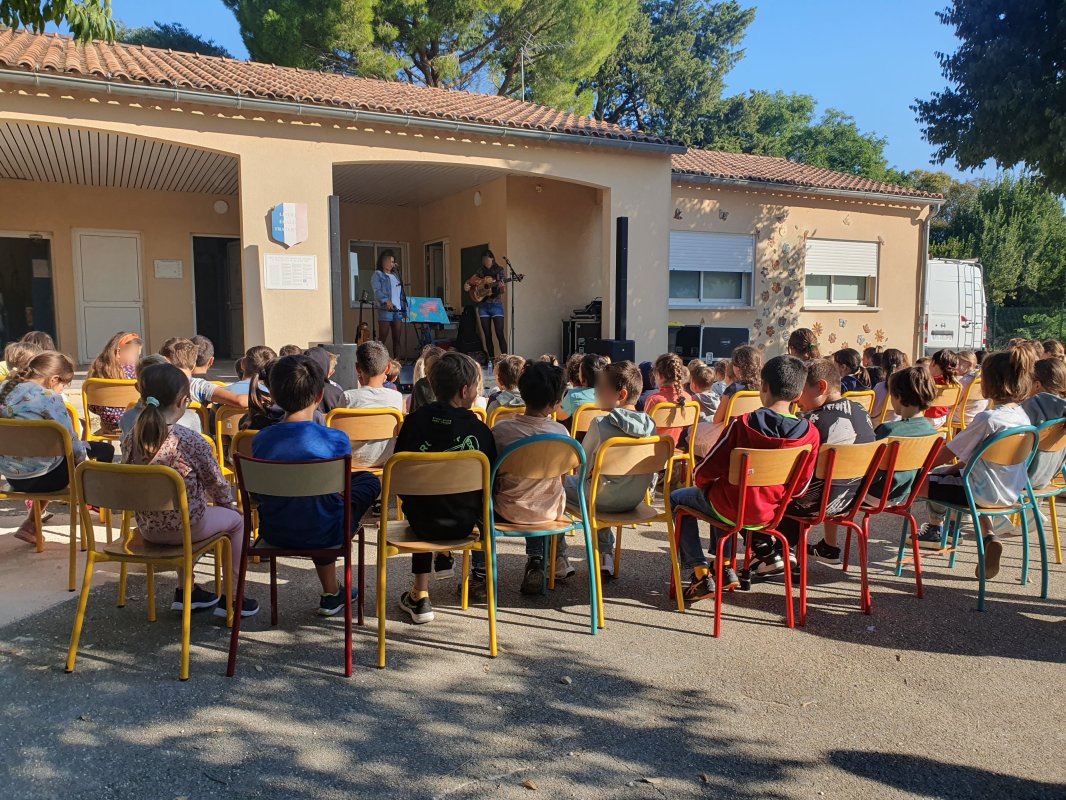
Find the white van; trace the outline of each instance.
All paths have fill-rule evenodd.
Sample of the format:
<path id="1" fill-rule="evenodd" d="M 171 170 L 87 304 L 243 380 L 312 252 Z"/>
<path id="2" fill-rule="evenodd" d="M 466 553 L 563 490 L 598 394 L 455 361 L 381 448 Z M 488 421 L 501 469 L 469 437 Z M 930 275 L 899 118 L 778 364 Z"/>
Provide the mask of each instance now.
<path id="1" fill-rule="evenodd" d="M 929 355 L 943 348 L 970 350 L 977 350 L 986 348 L 986 306 L 982 266 L 977 259 L 964 260 L 930 258 L 928 262 L 925 305 L 924 352 Z"/>

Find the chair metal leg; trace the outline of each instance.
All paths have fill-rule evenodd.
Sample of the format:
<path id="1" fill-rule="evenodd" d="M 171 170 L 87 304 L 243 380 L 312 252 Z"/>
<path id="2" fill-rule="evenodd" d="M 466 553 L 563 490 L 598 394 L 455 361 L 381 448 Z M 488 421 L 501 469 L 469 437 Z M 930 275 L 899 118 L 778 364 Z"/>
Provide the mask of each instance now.
<path id="1" fill-rule="evenodd" d="M 376 600 L 378 624 L 378 667 L 384 669 L 386 664 L 385 647 L 386 597 L 387 561 L 387 546 L 383 538 L 379 536 L 379 544 L 377 560 L 377 573 Z"/>
<path id="2" fill-rule="evenodd" d="M 226 621 L 227 627 L 232 628 L 235 618 L 239 617 L 238 609 L 243 607 L 235 605 L 233 592 L 234 586 L 234 579 L 232 573 L 232 544 L 228 537 L 220 540 L 216 545 L 215 559 L 217 564 L 220 559 L 224 565 L 222 590 L 227 600 L 227 616 Z"/>
<path id="3" fill-rule="evenodd" d="M 622 547 L 622 535 L 623 527 L 619 525 L 616 530 L 616 539 L 613 558 L 613 564 L 614 576 L 617 577 L 620 575 L 620 570 Z"/>
<path id="4" fill-rule="evenodd" d="M 364 610 L 364 603 L 366 583 L 365 578 L 365 528 L 361 525 L 358 530 L 358 588 L 357 611 L 357 622 L 358 626 L 363 627 L 365 623 Z"/>
<path id="5" fill-rule="evenodd" d="M 1036 510 L 1034 515 L 1040 548 L 1041 560 L 1041 599 L 1048 599 L 1048 558 L 1046 538 L 1046 533 L 1040 516 L 1038 503 L 1033 498 L 1032 505 Z"/>
<path id="6" fill-rule="evenodd" d="M 672 584 L 673 582 L 674 595 L 679 613 L 685 613 L 685 606 L 681 580 L 679 546 L 673 518 L 668 518 L 666 522 L 667 531 L 670 548 Z"/>
<path id="7" fill-rule="evenodd" d="M 146 596 L 147 618 L 148 622 L 156 622 L 157 616 L 155 590 L 155 575 L 154 566 L 150 563 L 146 565 Z"/>
<path id="8" fill-rule="evenodd" d="M 922 579 L 920 547 L 918 539 L 918 530 L 917 521 L 912 514 L 908 514 L 904 519 L 904 525 L 910 527 L 911 531 L 911 541 L 914 567 L 916 591 L 916 597 L 920 599 L 924 597 L 924 591 Z"/>
<path id="9" fill-rule="evenodd" d="M 84 623 L 94 569 L 95 560 L 91 552 L 87 557 L 81 590 L 66 663 L 65 670 L 68 674 L 74 671 L 78 647 Z"/>
<path id="10" fill-rule="evenodd" d="M 975 510 L 972 514 L 974 521 L 975 530 L 977 531 L 978 567 L 979 591 L 977 609 L 979 611 L 984 611 L 985 601 L 986 575 L 985 553 L 983 537 L 980 531 L 979 516 Z"/>
<path id="11" fill-rule="evenodd" d="M 954 567 L 956 562 L 961 536 L 961 530 L 963 519 L 962 512 L 948 516 L 949 528 L 944 529 L 944 537 L 946 538 L 950 529 L 951 535 L 951 541 L 949 563 L 948 562 L 949 569 Z M 977 537 L 982 538 L 978 521 L 974 519 L 974 525 Z M 945 549 L 945 543 L 942 539 L 942 550 Z"/>
<path id="12" fill-rule="evenodd" d="M 786 567 L 783 574 L 784 576 L 786 607 L 786 617 L 787 627 L 791 628 L 795 628 L 795 623 L 793 599 L 791 574 L 791 570 L 786 561 Z M 770 534 L 781 544 L 782 552 L 788 553 L 789 545 L 785 535 L 776 532 Z"/>
<path id="13" fill-rule="evenodd" d="M 344 643 L 345 677 L 351 677 L 352 673 L 353 628 L 353 616 L 351 592 L 352 574 L 351 543 L 350 538 L 346 543 L 344 554 L 344 593 L 345 639 Z"/>
<path id="14" fill-rule="evenodd" d="M 859 553 L 861 580 L 861 590 L 860 607 L 864 614 L 868 614 L 872 613 L 872 599 L 869 584 L 868 553 L 868 541 L 861 531 L 857 534 L 859 549 Z"/>
<path id="15" fill-rule="evenodd" d="M 1057 516 L 1057 498 L 1053 496 L 1049 498 L 1049 514 L 1051 522 L 1053 541 L 1055 551 L 1056 563 L 1059 564 L 1063 563 L 1058 517 Z"/>
<path id="16" fill-rule="evenodd" d="M 810 528 L 804 525 L 801 529 L 798 546 L 798 560 L 800 585 L 799 589 L 800 605 L 799 626 L 806 626 L 807 608 L 808 576 L 808 541 Z M 850 542 L 850 530 L 849 530 L 846 542 Z M 786 558 L 786 571 L 790 571 L 790 567 L 788 567 Z M 847 545 L 844 550 L 847 551 Z"/>
<path id="17" fill-rule="evenodd" d="M 485 554 L 486 574 L 486 584 L 488 619 L 490 644 L 489 651 L 492 658 L 497 657 L 498 653 L 497 631 L 496 624 L 496 600 L 494 588 L 495 580 L 494 566 L 485 546 L 485 542 L 482 542 L 482 550 Z"/>
<path id="18" fill-rule="evenodd" d="M 72 503 L 70 507 L 69 548 L 68 583 L 68 591 L 73 592 L 76 588 L 76 573 L 78 545 L 78 530 L 77 521 L 79 513 L 78 507 Z"/>
<path id="19" fill-rule="evenodd" d="M 230 637 L 230 645 L 226 673 L 227 677 L 232 677 L 235 673 L 241 621 L 242 615 L 238 614 L 234 616 Z M 248 553 L 243 553 L 239 567 L 235 597 L 232 607 L 243 607 L 248 559 Z"/>
<path id="20" fill-rule="evenodd" d="M 189 666 L 191 643 L 191 610 L 192 603 L 191 599 L 193 586 L 193 569 L 191 564 L 187 564 L 184 575 L 181 644 L 181 661 L 180 680 L 184 681 L 189 679 Z"/>
<path id="21" fill-rule="evenodd" d="M 715 565 L 716 575 L 715 598 L 715 615 L 713 631 L 713 636 L 719 639 L 721 631 L 722 605 L 725 556 L 725 547 L 728 539 L 735 539 L 735 534 L 721 536 L 718 541 Z M 682 589 L 679 584 L 678 591 Z"/>
<path id="22" fill-rule="evenodd" d="M 554 567 L 555 561 L 554 557 L 548 557 L 554 555 L 552 545 L 557 540 L 557 536 L 546 537 L 540 536 L 542 565 L 543 569 L 542 574 L 541 595 L 546 596 L 549 589 L 554 591 L 555 585 L 555 571 Z M 498 574 L 498 564 L 495 560 L 493 564 L 494 575 Z M 494 588 L 498 593 L 498 580 Z"/>
<path id="23" fill-rule="evenodd" d="M 44 552 L 43 520 L 42 522 L 42 505 L 40 501 L 31 501 L 32 510 L 35 526 L 35 541 L 36 553 Z"/>
<path id="24" fill-rule="evenodd" d="M 128 564 L 125 562 L 120 562 L 120 574 L 118 586 L 118 592 L 117 607 L 124 608 L 126 603 L 128 571 Z"/>
<path id="25" fill-rule="evenodd" d="M 271 625 L 275 627 L 278 623 L 277 579 L 277 559 L 274 557 L 270 557 L 270 591 L 271 613 Z"/>
<path id="26" fill-rule="evenodd" d="M 461 607 L 463 611 L 468 610 L 469 606 L 469 590 L 470 558 L 471 560 L 470 548 L 463 550 L 463 573 L 461 587 Z"/>
<path id="27" fill-rule="evenodd" d="M 901 519 L 901 531 L 897 557 L 896 570 L 896 576 L 901 578 L 903 571 L 903 559 L 907 540 L 908 528 L 908 519 L 905 517 Z"/>
<path id="28" fill-rule="evenodd" d="M 846 535 L 842 556 L 842 572 L 847 572 L 850 559 L 850 551 L 852 535 L 851 529 L 849 528 Z"/>
<path id="29" fill-rule="evenodd" d="M 220 595 L 223 589 L 222 582 L 222 565 L 220 562 L 220 548 L 216 546 L 213 557 L 214 565 L 215 594 Z"/>
<path id="30" fill-rule="evenodd" d="M 1021 583 L 1023 586 L 1029 584 L 1029 527 L 1027 515 L 1024 510 L 1019 516 L 1021 517 L 1022 541 L 1022 552 Z M 1039 510 L 1034 510 L 1034 516 L 1039 514 Z"/>

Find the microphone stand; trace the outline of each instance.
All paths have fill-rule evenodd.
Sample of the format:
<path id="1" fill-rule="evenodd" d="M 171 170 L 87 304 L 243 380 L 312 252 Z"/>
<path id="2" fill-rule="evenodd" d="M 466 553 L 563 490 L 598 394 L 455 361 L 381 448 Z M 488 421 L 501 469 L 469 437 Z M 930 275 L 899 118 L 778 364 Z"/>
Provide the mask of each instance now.
<path id="1" fill-rule="evenodd" d="M 509 289 L 510 306 L 509 339 L 510 353 L 517 353 L 517 348 L 515 342 L 515 292 L 518 283 L 522 281 L 525 276 L 516 272 L 508 258 L 504 255 L 503 259 L 508 268 L 511 285 Z"/>

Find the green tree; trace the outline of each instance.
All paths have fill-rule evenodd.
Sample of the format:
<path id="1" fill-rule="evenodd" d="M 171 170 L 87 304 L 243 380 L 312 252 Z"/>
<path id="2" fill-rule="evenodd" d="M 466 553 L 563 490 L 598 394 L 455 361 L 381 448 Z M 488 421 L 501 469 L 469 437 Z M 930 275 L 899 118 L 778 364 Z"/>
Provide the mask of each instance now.
<path id="1" fill-rule="evenodd" d="M 243 37 L 253 58 L 279 64 L 334 70 L 355 75 L 390 78 L 433 87 L 491 89 L 500 95 L 517 96 L 525 89 L 525 98 L 559 106 L 591 105 L 578 91 L 580 82 L 591 77 L 616 47 L 636 12 L 638 0 L 451 0 L 444 2 L 417 0 L 223 0 L 239 21 Z"/>
<path id="2" fill-rule="evenodd" d="M 938 14 L 942 22 L 953 27 L 961 43 L 956 53 L 940 55 L 942 71 L 950 86 L 927 100 L 918 100 L 914 107 L 928 141 L 937 147 L 935 156 L 941 163 L 953 159 L 961 169 L 977 167 L 992 159 L 1006 169 L 1022 164 L 1043 177 L 1053 190 L 1066 193 L 1066 94 L 1063 90 L 1063 76 L 1066 69 L 1066 4 L 1055 0 L 953 0 L 948 9 Z"/>
<path id="3" fill-rule="evenodd" d="M 66 24 L 74 38 L 83 42 L 95 39 L 115 40 L 115 25 L 112 19 L 110 0 L 47 0 L 43 2 L 36 0 L 0 0 L 0 25 L 12 28 L 24 27 L 37 32 L 43 32 L 47 23 Z"/>
<path id="4" fill-rule="evenodd" d="M 755 9 L 744 9 L 734 0 L 711 2 L 704 0 L 645 0 L 616 50 L 603 64 L 594 77 L 583 85 L 583 90 L 596 97 L 593 112 L 597 119 L 639 128 L 671 139 L 698 144 L 705 138 L 706 121 L 718 102 L 723 88 L 725 75 L 741 57 L 740 43 L 755 14 Z"/>
<path id="5" fill-rule="evenodd" d="M 152 27 L 129 28 L 118 22 L 116 39 L 124 43 L 205 55 L 232 58 L 231 54 L 224 48 L 213 40 L 207 39 L 193 33 L 180 23 L 161 23 L 156 21 Z"/>

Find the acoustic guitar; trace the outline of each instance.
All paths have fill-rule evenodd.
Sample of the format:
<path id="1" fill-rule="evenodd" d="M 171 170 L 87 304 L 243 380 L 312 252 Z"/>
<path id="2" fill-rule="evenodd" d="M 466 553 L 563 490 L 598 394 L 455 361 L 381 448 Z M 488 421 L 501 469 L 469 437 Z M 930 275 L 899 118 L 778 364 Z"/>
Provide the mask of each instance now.
<path id="1" fill-rule="evenodd" d="M 464 287 L 470 299 L 475 303 L 480 303 L 491 295 L 494 287 L 497 283 L 502 283 L 521 282 L 525 275 L 517 274 L 516 275 L 498 280 L 490 276 L 483 277 L 475 275 L 468 279 Z"/>

